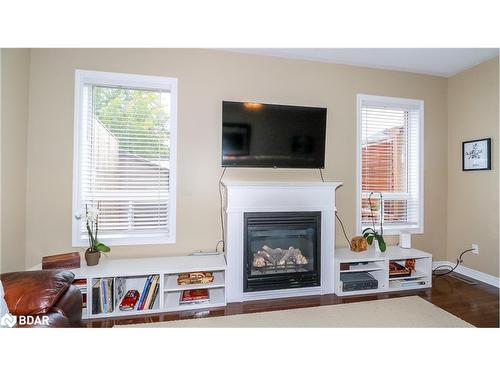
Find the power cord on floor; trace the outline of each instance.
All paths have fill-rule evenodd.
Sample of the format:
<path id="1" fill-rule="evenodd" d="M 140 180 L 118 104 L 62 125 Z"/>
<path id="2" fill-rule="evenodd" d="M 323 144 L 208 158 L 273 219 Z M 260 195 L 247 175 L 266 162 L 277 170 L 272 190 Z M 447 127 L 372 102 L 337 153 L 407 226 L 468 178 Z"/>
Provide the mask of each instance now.
<path id="1" fill-rule="evenodd" d="M 462 257 L 465 253 L 475 250 L 471 248 L 462 252 L 458 258 L 457 257 L 456 265 L 453 267 L 449 265 L 442 265 L 435 268 L 432 272 L 433 275 L 437 277 L 447 275 L 451 273 L 463 262 Z M 448 270 L 444 272 L 435 272 L 439 269 L 445 269 L 443 268 L 448 268 Z"/>

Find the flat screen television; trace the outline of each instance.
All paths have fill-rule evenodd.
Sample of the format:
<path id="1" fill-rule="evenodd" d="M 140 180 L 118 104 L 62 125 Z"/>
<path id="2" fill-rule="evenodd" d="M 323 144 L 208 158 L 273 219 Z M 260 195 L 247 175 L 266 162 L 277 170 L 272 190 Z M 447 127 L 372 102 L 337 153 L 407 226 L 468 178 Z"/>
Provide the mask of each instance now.
<path id="1" fill-rule="evenodd" d="M 322 108 L 243 102 L 222 101 L 223 126 L 222 145 L 222 167 L 263 167 L 286 168 L 324 168 L 326 123 L 327 108 Z"/>

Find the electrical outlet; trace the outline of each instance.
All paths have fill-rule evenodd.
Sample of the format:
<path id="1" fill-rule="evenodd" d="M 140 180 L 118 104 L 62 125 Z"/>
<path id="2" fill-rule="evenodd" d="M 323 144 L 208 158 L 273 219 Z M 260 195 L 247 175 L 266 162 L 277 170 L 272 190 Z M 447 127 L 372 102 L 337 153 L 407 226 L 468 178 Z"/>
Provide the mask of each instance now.
<path id="1" fill-rule="evenodd" d="M 479 254 L 479 248 L 478 244 L 472 244 L 472 253 L 477 254 Z"/>

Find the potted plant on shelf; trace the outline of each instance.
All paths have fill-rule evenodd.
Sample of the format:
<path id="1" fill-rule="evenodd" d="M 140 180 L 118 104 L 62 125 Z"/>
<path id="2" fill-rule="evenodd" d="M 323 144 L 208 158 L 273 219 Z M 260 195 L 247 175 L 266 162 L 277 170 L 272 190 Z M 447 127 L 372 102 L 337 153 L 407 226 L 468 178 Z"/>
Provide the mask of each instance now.
<path id="1" fill-rule="evenodd" d="M 371 192 L 368 199 L 371 214 L 372 224 L 372 228 L 366 228 L 362 231 L 363 237 L 365 237 L 369 245 L 373 244 L 375 239 L 375 247 L 377 251 L 385 252 L 386 248 L 386 244 L 383 235 L 383 229 L 382 220 L 380 220 L 380 231 L 378 232 L 375 228 L 374 211 L 380 209 L 381 215 L 383 214 L 383 206 L 382 193 L 380 193 L 380 207 L 374 205 L 372 202 L 371 197 L 375 193 Z"/>
<path id="2" fill-rule="evenodd" d="M 85 259 L 88 266 L 93 266 L 98 264 L 100 258 L 101 252 L 105 253 L 110 252 L 110 248 L 104 244 L 98 241 L 97 234 L 98 236 L 99 218 L 99 204 L 95 207 L 90 207 L 90 209 L 86 203 L 85 207 L 85 211 L 86 229 L 88 234 L 89 246 L 85 252 Z M 82 214 L 76 215 L 77 221 L 83 218 Z"/>

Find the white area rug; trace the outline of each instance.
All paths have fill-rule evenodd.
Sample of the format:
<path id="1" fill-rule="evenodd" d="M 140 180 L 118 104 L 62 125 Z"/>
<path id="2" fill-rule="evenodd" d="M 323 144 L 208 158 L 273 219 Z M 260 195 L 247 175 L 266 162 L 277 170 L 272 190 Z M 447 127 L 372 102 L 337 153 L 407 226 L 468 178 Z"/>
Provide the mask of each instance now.
<path id="1" fill-rule="evenodd" d="M 232 315 L 228 316 L 202 318 L 119 326 L 117 327 L 157 328 L 161 327 L 178 328 L 182 327 L 197 328 L 208 328 L 225 327 L 229 328 L 258 327 L 474 327 L 468 323 L 417 296 L 405 297 L 335 305 L 257 313 Z"/>

